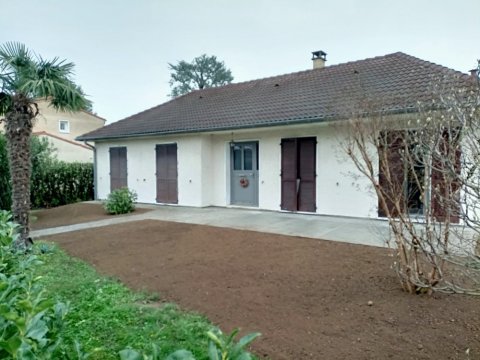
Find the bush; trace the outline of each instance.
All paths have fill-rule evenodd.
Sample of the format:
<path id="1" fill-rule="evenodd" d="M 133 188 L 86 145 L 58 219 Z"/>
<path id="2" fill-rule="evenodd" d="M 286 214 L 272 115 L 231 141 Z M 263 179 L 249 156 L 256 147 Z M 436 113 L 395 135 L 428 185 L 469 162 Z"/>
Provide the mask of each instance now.
<path id="1" fill-rule="evenodd" d="M 93 164 L 89 163 L 67 163 L 56 160 L 55 155 L 55 150 L 50 142 L 46 139 L 33 136 L 30 143 L 31 157 L 31 203 L 33 208 L 54 207 L 80 201 L 92 200 L 94 196 L 93 181 Z M 0 209 L 7 210 L 11 210 L 11 183 L 8 160 L 6 139 L 4 135 L 0 133 Z"/>
<path id="2" fill-rule="evenodd" d="M 94 196 L 93 179 L 93 164 L 89 163 L 68 163 L 56 160 L 43 161 L 42 166 L 34 168 L 32 172 L 31 183 L 31 203 L 33 208 L 45 208 L 59 206 L 81 201 L 92 200 Z"/>
<path id="3" fill-rule="evenodd" d="M 108 214 L 113 214 L 113 215 L 129 213 L 135 210 L 134 202 L 136 201 L 137 197 L 136 193 L 128 188 L 124 187 L 113 191 L 109 194 L 107 199 L 104 204 L 104 207 Z"/>

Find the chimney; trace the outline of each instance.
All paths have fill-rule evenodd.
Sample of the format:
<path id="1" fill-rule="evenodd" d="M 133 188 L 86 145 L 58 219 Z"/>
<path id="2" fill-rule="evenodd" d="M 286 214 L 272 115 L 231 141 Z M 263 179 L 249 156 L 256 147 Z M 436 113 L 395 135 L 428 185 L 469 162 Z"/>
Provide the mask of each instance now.
<path id="1" fill-rule="evenodd" d="M 473 78 L 477 78 L 478 74 L 478 70 L 477 68 L 475 69 L 470 70 L 470 76 Z"/>
<path id="2" fill-rule="evenodd" d="M 321 51 L 316 51 L 312 52 L 313 68 L 314 69 L 322 68 L 325 67 L 326 57 L 327 54 L 323 51 L 319 50 Z"/>

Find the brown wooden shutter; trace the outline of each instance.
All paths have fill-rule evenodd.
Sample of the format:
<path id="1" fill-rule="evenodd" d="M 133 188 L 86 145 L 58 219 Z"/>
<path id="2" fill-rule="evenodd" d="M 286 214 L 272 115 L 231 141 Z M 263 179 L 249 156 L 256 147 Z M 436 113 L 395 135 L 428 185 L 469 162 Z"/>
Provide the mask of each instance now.
<path id="1" fill-rule="evenodd" d="M 177 159 L 177 144 L 164 144 L 156 146 L 156 167 L 157 189 L 157 194 L 156 201 L 162 203 L 170 203 L 174 204 L 178 203 L 178 182 Z"/>
<path id="2" fill-rule="evenodd" d="M 281 144 L 281 210 L 297 211 L 297 139 L 282 139 Z"/>
<path id="3" fill-rule="evenodd" d="M 110 155 L 110 191 L 124 187 L 128 187 L 127 159 L 127 147 L 112 147 L 109 149 Z"/>
<path id="4" fill-rule="evenodd" d="M 282 161 L 281 165 L 282 169 L 281 176 L 281 210 L 313 212 L 316 212 L 316 138 L 312 137 L 310 138 L 300 138 L 282 139 Z"/>
<path id="5" fill-rule="evenodd" d="M 298 202 L 298 210 L 308 212 L 316 212 L 316 138 L 300 138 L 298 141 L 298 177 L 299 181 Z"/>
<path id="6" fill-rule="evenodd" d="M 395 205 L 394 199 L 400 199 L 400 211 L 404 211 L 404 189 L 405 172 L 404 163 L 402 152 L 404 148 L 404 140 L 403 131 L 391 131 L 380 134 L 380 145 L 378 150 L 379 160 L 379 185 L 383 194 L 385 199 L 385 208 L 379 197 L 378 212 L 378 216 L 385 217 L 389 214 L 394 217 L 399 215 L 399 210 Z"/>
<path id="7" fill-rule="evenodd" d="M 460 206 L 458 190 L 460 185 L 455 175 L 449 174 L 445 166 L 445 161 L 454 161 L 454 170 L 456 174 L 460 174 L 461 168 L 461 149 L 459 145 L 458 132 L 453 131 L 450 135 L 446 130 L 443 135 L 443 140 L 439 145 L 438 156 L 434 156 L 432 163 L 432 200 L 432 211 L 434 216 L 437 221 L 446 221 L 448 211 L 451 223 L 459 223 Z M 455 152 L 454 156 L 452 152 Z"/>

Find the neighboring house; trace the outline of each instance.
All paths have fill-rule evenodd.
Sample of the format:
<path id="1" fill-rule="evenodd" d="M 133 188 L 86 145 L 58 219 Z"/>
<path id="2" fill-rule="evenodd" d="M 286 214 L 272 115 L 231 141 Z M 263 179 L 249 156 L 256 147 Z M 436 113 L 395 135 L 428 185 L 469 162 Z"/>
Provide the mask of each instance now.
<path id="1" fill-rule="evenodd" d="M 358 107 L 362 98 L 381 99 L 382 112 L 388 114 L 394 120 L 415 109 L 418 101 L 428 99 L 431 82 L 436 77 L 449 76 L 464 79 L 467 75 L 399 52 L 374 58 L 325 67 L 325 52 L 314 52 L 314 69 L 193 92 L 76 138 L 95 142 L 97 198 L 106 198 L 112 189 L 125 186 L 137 192 L 139 202 L 183 205 L 188 206 L 244 206 L 264 209 L 359 217 L 378 217 L 378 202 L 367 179 L 353 176 L 359 173 L 338 144 L 348 133 L 341 121 L 361 111 Z"/>
<path id="2" fill-rule="evenodd" d="M 33 135 L 48 139 L 51 144 L 57 149 L 56 155 L 59 160 L 70 162 L 92 162 L 94 156 L 93 149 L 82 142 L 75 140 L 79 135 L 99 128 L 104 126 L 106 120 L 87 111 L 69 112 L 58 111 L 48 105 L 48 102 L 44 100 L 37 101 L 39 112 L 34 122 Z M 3 123 L 0 127 L 0 131 L 3 130 Z"/>

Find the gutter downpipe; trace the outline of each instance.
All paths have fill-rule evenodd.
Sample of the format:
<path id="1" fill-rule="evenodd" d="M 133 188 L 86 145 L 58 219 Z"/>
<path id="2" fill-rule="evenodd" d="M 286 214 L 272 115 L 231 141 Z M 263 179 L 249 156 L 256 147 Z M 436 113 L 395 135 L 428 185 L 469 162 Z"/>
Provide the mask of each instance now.
<path id="1" fill-rule="evenodd" d="M 84 141 L 84 144 L 93 150 L 93 155 L 94 153 L 93 160 L 93 166 L 94 186 L 94 200 L 98 200 L 97 187 L 97 153 L 96 148 L 95 146 L 90 144 L 86 141 Z"/>

